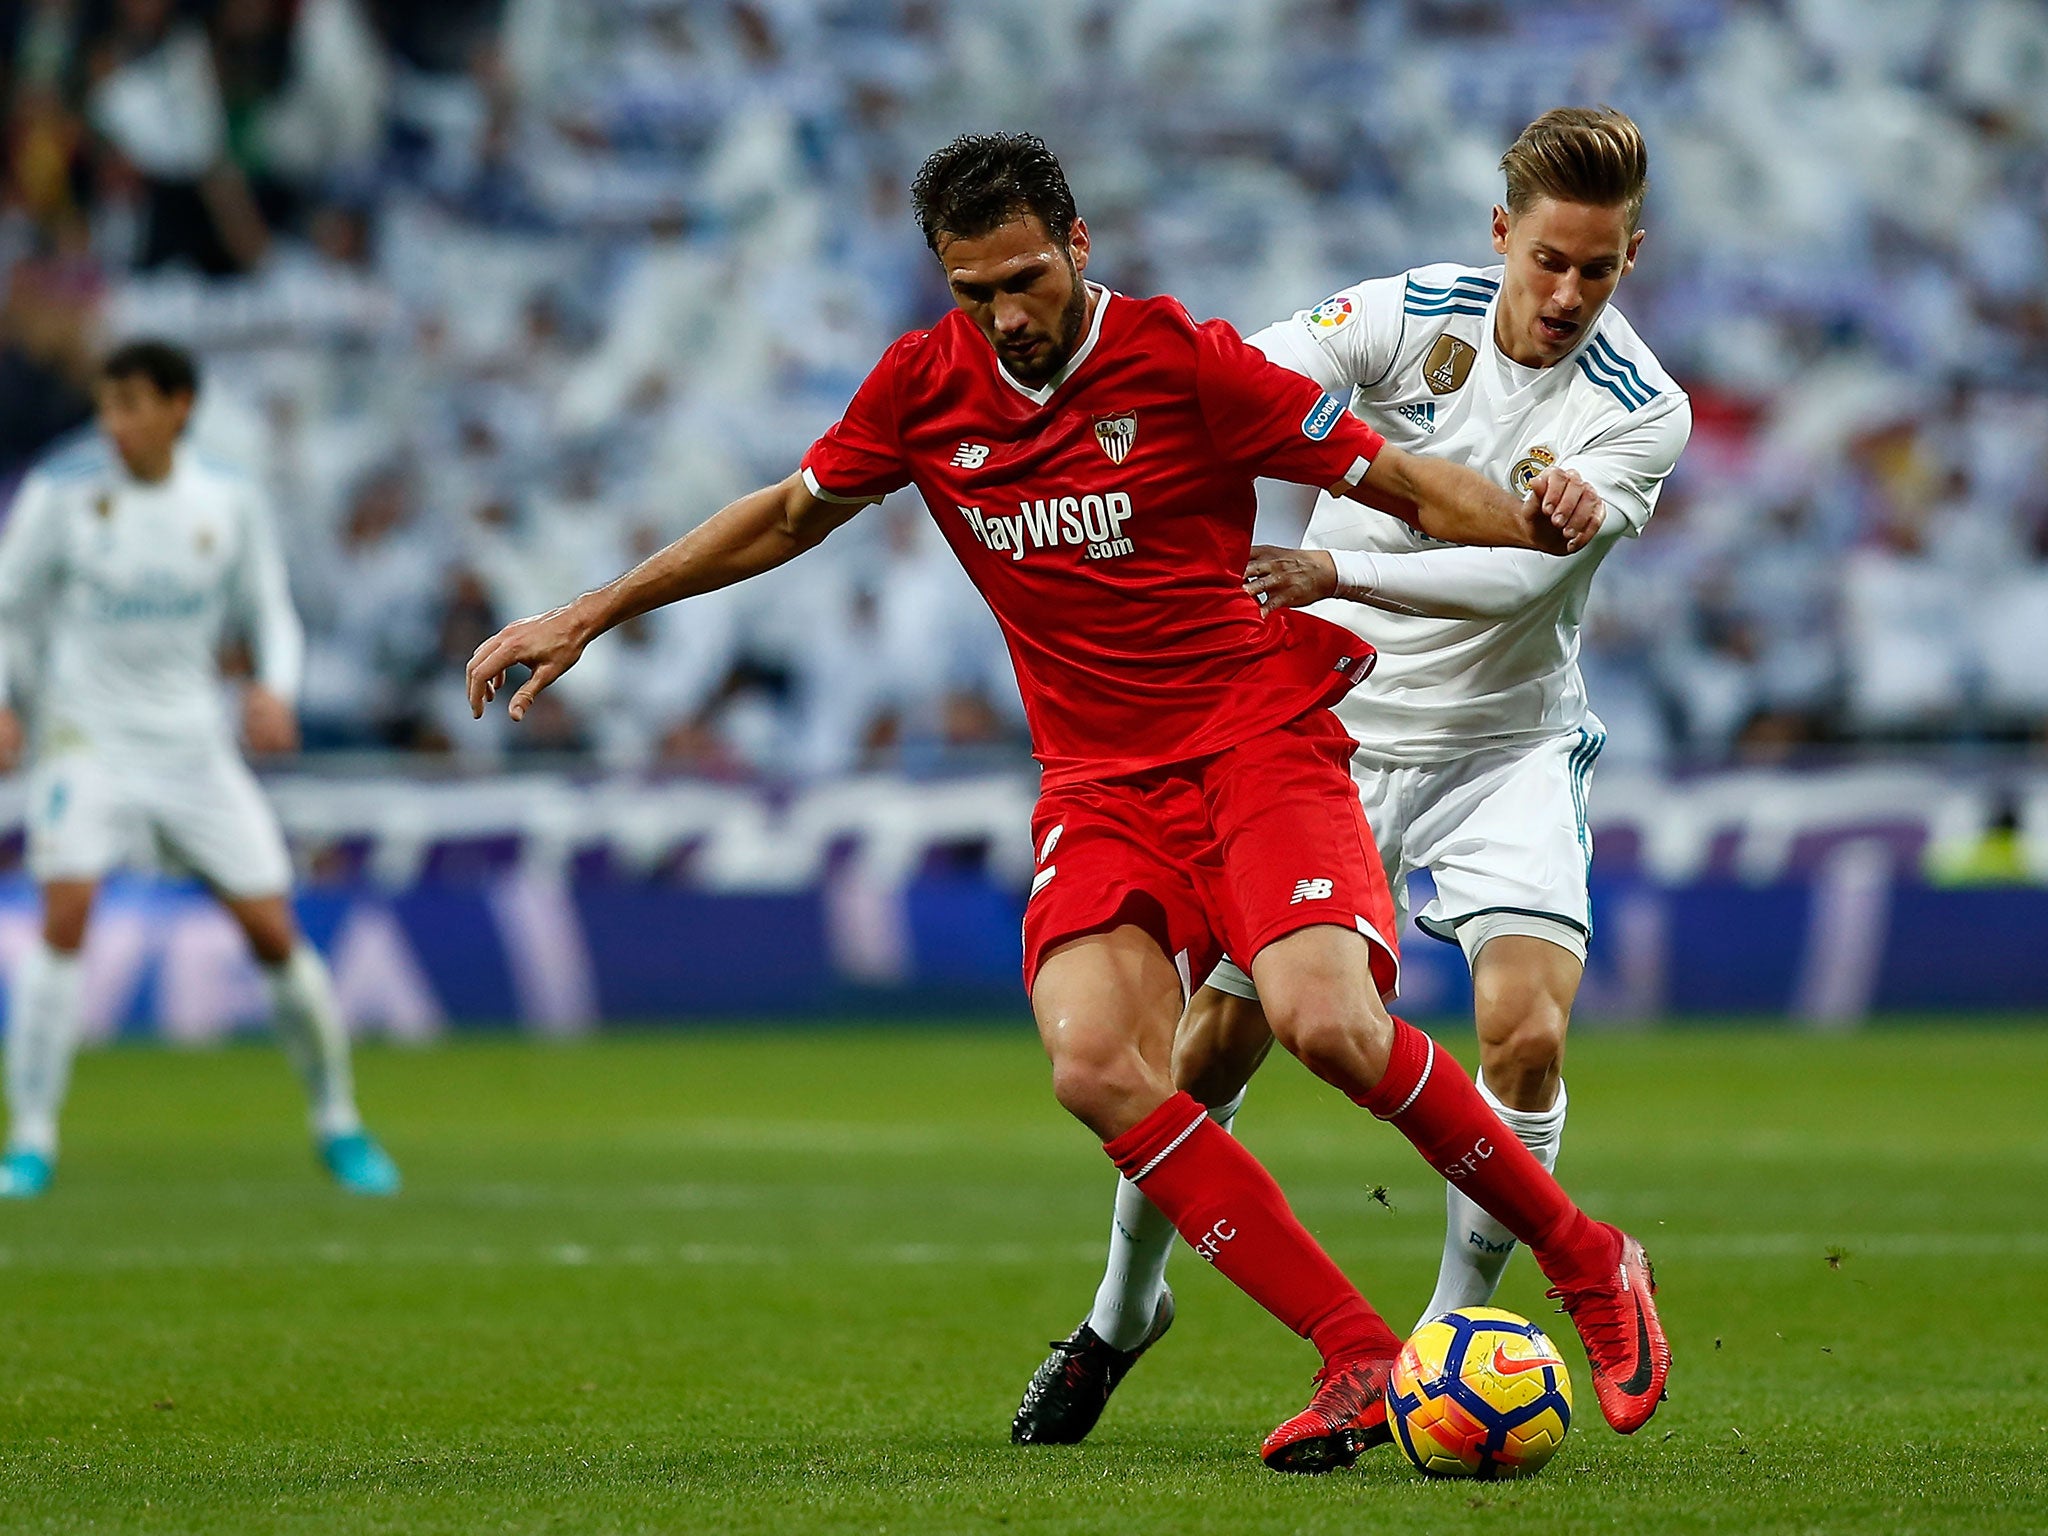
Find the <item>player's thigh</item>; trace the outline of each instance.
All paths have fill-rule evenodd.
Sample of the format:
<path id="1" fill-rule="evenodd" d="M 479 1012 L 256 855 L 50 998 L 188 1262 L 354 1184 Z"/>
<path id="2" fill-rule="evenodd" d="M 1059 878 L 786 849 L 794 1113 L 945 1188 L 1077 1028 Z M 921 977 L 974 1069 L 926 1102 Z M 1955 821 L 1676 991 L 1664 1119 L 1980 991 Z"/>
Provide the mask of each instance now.
<path id="1" fill-rule="evenodd" d="M 1232 962 L 1224 961 L 1190 1001 L 1177 1029 L 1173 1051 L 1174 1083 L 1211 1108 L 1227 1103 L 1242 1091 L 1270 1051 L 1274 1037 L 1252 983 Z M 1232 984 L 1241 977 L 1242 991 Z"/>
<path id="2" fill-rule="evenodd" d="M 292 885 L 289 853 L 274 810 L 244 761 L 228 750 L 174 763 L 152 779 L 148 797 L 149 821 L 158 840 L 187 868 L 223 897 L 245 900 L 284 896 Z"/>
<path id="3" fill-rule="evenodd" d="M 1050 1058 L 1101 1067 L 1131 1052 L 1163 1074 L 1184 1002 L 1179 973 L 1149 931 L 1126 925 L 1075 937 L 1052 947 L 1039 964 L 1031 994 L 1033 1011 Z"/>
<path id="4" fill-rule="evenodd" d="M 1273 968 L 1261 963 L 1266 948 L 1303 930 L 1327 926 L 1335 933 L 1290 946 L 1288 953 L 1324 966 L 1339 956 L 1348 987 L 1377 998 L 1396 989 L 1399 962 L 1388 881 L 1349 772 L 1352 740 L 1329 711 L 1317 711 L 1211 759 L 1204 782 L 1215 839 L 1216 857 L 1205 869 L 1229 954 L 1254 978 L 1268 1018 L 1284 1041 L 1287 1017 L 1305 1002 L 1300 985 L 1274 986 L 1294 969 L 1292 964 L 1268 978 Z M 1347 1013 L 1356 1012 L 1360 1001 L 1346 995 L 1329 1001 Z"/>
<path id="5" fill-rule="evenodd" d="M 1053 946 L 1038 962 L 1031 992 L 1033 1011 L 1053 1072 L 1055 1094 L 1064 1106 L 1106 1141 L 1134 1127 L 1172 1094 L 1168 1063 L 1184 995 L 1181 974 L 1149 931 L 1125 925 L 1073 937 Z"/>
<path id="6" fill-rule="evenodd" d="M 27 778 L 27 861 L 31 876 L 39 885 L 68 884 L 95 885 L 134 851 L 142 825 L 139 811 L 122 782 L 92 753 L 68 752 L 37 760 Z"/>
<path id="7" fill-rule="evenodd" d="M 1517 931 L 1551 938 L 1583 964 L 1591 917 L 1588 893 L 1591 840 L 1584 813 L 1592 766 L 1603 736 L 1581 731 L 1527 748 L 1484 752 L 1434 771 L 1424 783 L 1407 830 L 1409 858 L 1430 871 L 1437 892 L 1416 921 L 1430 935 L 1462 944 L 1472 959 L 1494 935 Z"/>

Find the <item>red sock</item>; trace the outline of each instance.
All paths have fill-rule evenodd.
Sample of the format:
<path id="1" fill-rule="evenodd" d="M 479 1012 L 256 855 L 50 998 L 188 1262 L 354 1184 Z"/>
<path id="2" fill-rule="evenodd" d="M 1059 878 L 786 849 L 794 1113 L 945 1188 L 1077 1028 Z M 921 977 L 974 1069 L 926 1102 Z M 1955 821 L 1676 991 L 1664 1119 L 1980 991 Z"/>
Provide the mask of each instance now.
<path id="1" fill-rule="evenodd" d="M 1375 1115 L 1395 1125 L 1442 1174 L 1528 1246 L 1547 1276 L 1560 1283 L 1585 1282 L 1605 1275 L 1616 1256 L 1612 1234 L 1586 1216 L 1487 1105 L 1464 1070 L 1448 1052 L 1437 1049 L 1426 1034 L 1397 1018 L 1388 1068 L 1378 1084 L 1356 1101 Z"/>
<path id="2" fill-rule="evenodd" d="M 1313 1342 L 1326 1360 L 1395 1354 L 1401 1342 L 1295 1217 L 1275 1181 L 1240 1143 L 1209 1119 L 1206 1111 L 1189 1093 L 1177 1093 L 1134 1128 L 1104 1145 L 1113 1162 L 1171 1221 L 1196 1252 L 1292 1330 Z"/>

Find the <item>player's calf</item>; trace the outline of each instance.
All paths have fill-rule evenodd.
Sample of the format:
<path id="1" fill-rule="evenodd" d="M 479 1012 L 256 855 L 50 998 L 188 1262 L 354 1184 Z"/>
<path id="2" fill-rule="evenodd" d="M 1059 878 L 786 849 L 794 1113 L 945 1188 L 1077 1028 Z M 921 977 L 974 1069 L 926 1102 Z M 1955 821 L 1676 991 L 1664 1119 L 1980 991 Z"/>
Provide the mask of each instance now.
<path id="1" fill-rule="evenodd" d="M 1574 966 L 1570 989 L 1560 998 L 1552 989 L 1527 976 L 1500 977 L 1501 967 L 1475 966 L 1475 1006 L 1483 1079 L 1504 1104 L 1519 1111 L 1540 1113 L 1551 1108 L 1560 1079 L 1572 997 L 1576 990 L 1577 970 Z M 1561 961 L 1571 961 L 1563 951 L 1555 951 Z"/>

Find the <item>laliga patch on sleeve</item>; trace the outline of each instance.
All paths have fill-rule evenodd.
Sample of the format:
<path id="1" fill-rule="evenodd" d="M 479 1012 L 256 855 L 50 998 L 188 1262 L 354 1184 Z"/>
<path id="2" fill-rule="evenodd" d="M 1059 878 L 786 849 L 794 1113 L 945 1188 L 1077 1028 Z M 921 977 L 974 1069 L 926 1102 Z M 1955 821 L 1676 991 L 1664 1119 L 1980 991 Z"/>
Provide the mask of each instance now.
<path id="1" fill-rule="evenodd" d="M 1303 434 L 1311 440 L 1320 441 L 1326 438 L 1344 411 L 1343 402 L 1325 392 L 1304 418 L 1301 427 Z"/>
<path id="2" fill-rule="evenodd" d="M 1307 319 L 1310 325 L 1320 332 L 1326 333 L 1341 327 L 1353 318 L 1355 311 L 1354 301 L 1346 295 L 1338 294 L 1326 299 L 1308 312 Z"/>

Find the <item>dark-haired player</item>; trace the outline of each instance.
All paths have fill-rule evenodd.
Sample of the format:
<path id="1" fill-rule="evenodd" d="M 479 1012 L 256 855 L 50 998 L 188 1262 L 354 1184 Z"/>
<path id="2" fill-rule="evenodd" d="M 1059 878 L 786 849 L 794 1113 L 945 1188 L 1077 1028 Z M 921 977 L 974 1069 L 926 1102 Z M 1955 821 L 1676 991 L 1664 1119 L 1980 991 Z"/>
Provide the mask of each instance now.
<path id="1" fill-rule="evenodd" d="M 506 629 L 477 649 L 467 675 L 478 714 L 516 664 L 534 669 L 509 702 L 514 719 L 604 631 L 641 612 L 762 573 L 814 545 L 863 506 L 913 483 L 1006 633 L 1043 775 L 1033 830 L 1037 869 L 1025 918 L 1025 977 L 1060 1099 L 1201 1254 L 1324 1356 L 1315 1399 L 1265 1442 L 1269 1466 L 1324 1471 L 1386 1436 L 1381 1389 L 1400 1341 L 1304 1230 L 1263 1168 L 1171 1081 L 1167 1058 L 1190 985 L 1224 950 L 1250 958 L 1276 1037 L 1316 1073 L 1405 1132 L 1436 1168 L 1462 1170 L 1476 1196 L 1522 1236 L 1577 1308 L 1590 1347 L 1614 1355 L 1623 1317 L 1660 1338 L 1632 1243 L 1582 1214 L 1482 1102 L 1461 1067 L 1379 1004 L 1394 967 L 1390 896 L 1346 770 L 1353 744 L 1327 708 L 1370 671 L 1371 648 L 1342 628 L 1286 610 L 1267 617 L 1243 588 L 1257 476 L 1283 478 L 1383 501 L 1436 538 L 1569 550 L 1591 534 L 1596 503 L 1563 477 L 1541 478 L 1526 501 L 1470 470 L 1397 451 L 1310 381 L 1270 363 L 1220 321 L 1197 325 L 1173 299 L 1125 299 L 1084 281 L 1090 242 L 1056 160 L 1034 136 L 960 138 L 924 163 L 913 190 L 918 216 L 957 305 L 938 325 L 895 342 L 796 475 L 741 499 L 609 586 Z"/>
<path id="2" fill-rule="evenodd" d="M 99 883 L 143 838 L 155 841 L 207 883 L 244 932 L 266 975 L 279 1035 L 307 1087 L 318 1155 L 338 1184 L 359 1194 L 393 1194 L 398 1170 L 364 1130 L 354 1102 L 348 1042 L 321 958 L 299 933 L 289 903 L 291 866 L 277 822 L 222 719 L 217 649 L 228 624 L 247 630 L 258 671 L 242 693 L 242 726 L 251 749 L 289 751 L 298 743 L 293 703 L 304 645 L 266 506 L 254 483 L 180 441 L 199 388 L 194 361 L 171 344 L 138 340 L 115 350 L 102 365 L 96 389 L 98 438 L 48 459 L 25 480 L 0 541 L 0 658 L 27 632 L 43 638 L 44 666 L 33 700 L 34 743 L 28 789 L 28 865 L 42 892 L 43 933 L 9 985 L 6 1079 L 9 1120 L 0 1196 L 37 1196 L 49 1185 L 57 1151 L 57 1124 L 78 1035 L 81 949 Z M 23 732 L 0 673 L 0 768 L 11 768 L 22 750 Z"/>
<path id="3" fill-rule="evenodd" d="M 1480 1091 L 1541 1164 L 1554 1168 L 1565 1124 L 1562 1049 L 1590 933 L 1586 794 L 1604 736 L 1577 669 L 1578 623 L 1596 569 L 1620 538 L 1641 532 L 1690 432 L 1688 400 L 1609 300 L 1634 260 L 1649 167 L 1638 127 L 1619 112 L 1562 108 L 1536 119 L 1502 157 L 1507 187 L 1491 233 L 1504 265 L 1482 269 L 1443 263 L 1357 284 L 1249 338 L 1252 345 L 1337 394 L 1388 439 L 1515 484 L 1551 468 L 1585 477 L 1609 512 L 1596 539 L 1565 560 L 1515 550 L 1443 549 L 1392 520 L 1326 496 L 1318 504 L 1303 551 L 1255 551 L 1251 584 L 1276 606 L 1327 601 L 1312 611 L 1372 635 L 1380 658 L 1372 680 L 1335 707 L 1359 746 L 1350 768 L 1402 913 L 1409 874 L 1427 868 L 1436 887 L 1420 925 L 1463 948 L 1471 968 L 1481 1059 Z M 1020 1441 L 1069 1444 L 1084 1437 L 1154 1332 L 1174 1231 L 1133 1186 L 1119 1182 L 1107 1270 L 1089 1315 L 1035 1375 L 1014 1429 Z M 1177 1076 L 1227 1125 L 1271 1039 L 1252 980 L 1226 959 L 1192 1000 L 1175 1057 Z M 1452 1182 L 1439 1279 L 1423 1316 L 1490 1301 L 1514 1245 L 1513 1235 Z"/>

